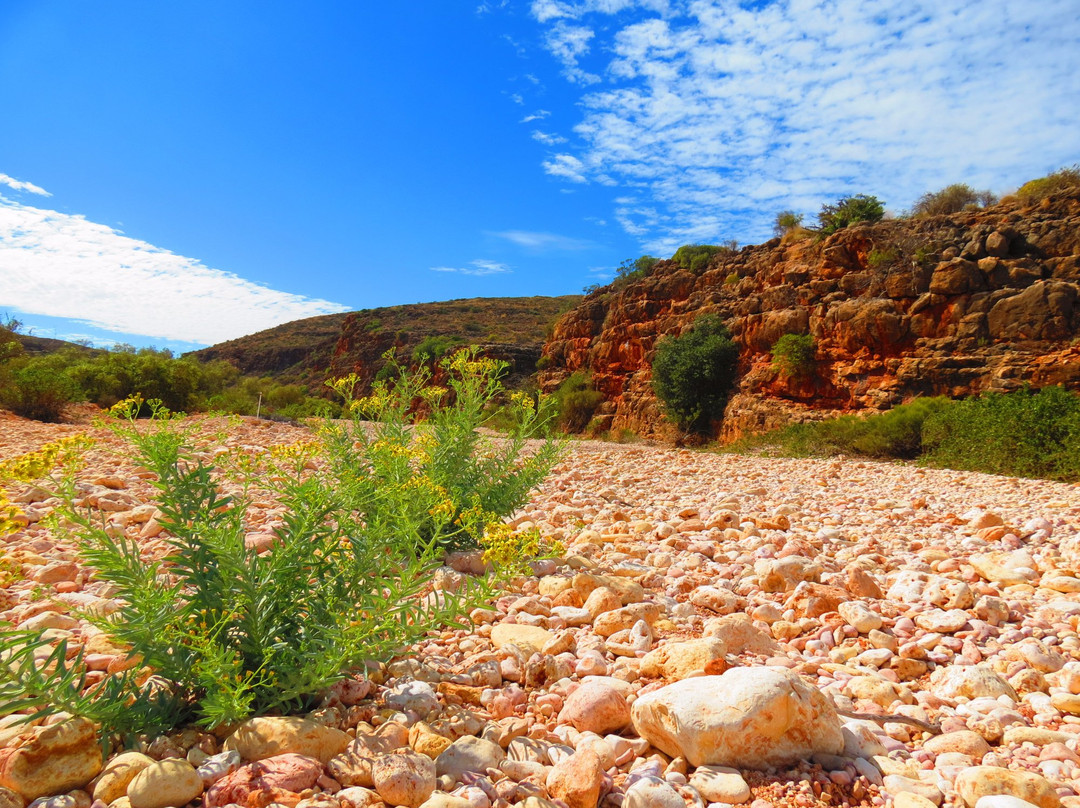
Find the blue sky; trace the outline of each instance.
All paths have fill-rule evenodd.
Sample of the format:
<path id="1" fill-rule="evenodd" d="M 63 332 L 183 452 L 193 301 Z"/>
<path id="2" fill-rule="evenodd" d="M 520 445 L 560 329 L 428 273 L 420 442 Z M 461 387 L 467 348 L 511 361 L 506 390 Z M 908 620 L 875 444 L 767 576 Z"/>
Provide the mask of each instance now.
<path id="1" fill-rule="evenodd" d="M 190 349 L 317 313 L 462 297 L 571 293 L 608 276 L 622 259 L 646 253 L 668 256 L 683 242 L 764 241 L 777 211 L 794 208 L 812 218 L 821 205 L 847 193 L 874 193 L 899 213 L 924 192 L 958 181 L 1001 192 L 1080 159 L 1080 21 L 1075 0 L 818 1 L 632 0 L 419 0 L 399 4 L 251 1 L 162 3 L 4 0 L 0 10 L 0 309 L 42 335 Z"/>

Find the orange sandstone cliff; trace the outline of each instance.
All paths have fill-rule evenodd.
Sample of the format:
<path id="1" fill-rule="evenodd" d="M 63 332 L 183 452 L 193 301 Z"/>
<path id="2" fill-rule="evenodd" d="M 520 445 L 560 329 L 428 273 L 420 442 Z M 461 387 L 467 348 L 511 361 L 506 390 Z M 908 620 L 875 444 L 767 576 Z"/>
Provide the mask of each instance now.
<path id="1" fill-rule="evenodd" d="M 683 331 L 702 313 L 719 313 L 741 347 L 740 380 L 720 423 L 713 424 L 713 434 L 723 439 L 839 412 L 884 410 L 921 395 L 956 396 L 1059 384 L 1080 389 L 1080 192 L 1070 192 L 1028 206 L 1012 198 L 992 207 L 950 215 L 893 220 L 851 226 L 826 238 L 779 239 L 714 257 L 706 270 L 697 275 L 668 260 L 658 264 L 649 276 L 617 290 L 611 286 L 595 291 L 559 320 L 543 351 L 541 382 L 548 389 L 578 369 L 588 372 L 605 399 L 599 410 L 599 428 L 630 429 L 644 436 L 673 437 L 650 385 L 650 364 L 658 338 Z M 813 334 L 817 350 L 812 372 L 794 380 L 772 369 L 770 349 L 783 333 Z"/>

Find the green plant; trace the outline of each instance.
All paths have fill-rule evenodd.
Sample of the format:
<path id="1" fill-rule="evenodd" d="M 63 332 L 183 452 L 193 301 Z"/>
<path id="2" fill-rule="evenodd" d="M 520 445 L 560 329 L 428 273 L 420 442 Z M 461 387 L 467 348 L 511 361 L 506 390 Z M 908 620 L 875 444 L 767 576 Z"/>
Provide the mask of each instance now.
<path id="1" fill-rule="evenodd" d="M 373 318 L 366 323 L 363 327 L 363 330 L 367 332 L 376 332 L 380 330 L 382 326 L 382 321 L 378 318 Z"/>
<path id="2" fill-rule="evenodd" d="M 719 254 L 729 254 L 737 251 L 737 243 L 733 241 L 723 245 L 690 244 L 680 247 L 671 259 L 684 269 L 688 269 L 696 274 L 700 274 L 706 270 L 713 257 Z"/>
<path id="3" fill-rule="evenodd" d="M 134 414 L 144 405 L 140 398 L 118 404 L 113 430 L 136 449 L 137 461 L 153 473 L 169 549 L 165 556 L 146 560 L 134 540 L 108 530 L 96 514 L 71 507 L 64 516 L 74 528 L 83 558 L 114 588 L 120 611 L 94 620 L 115 642 L 129 648 L 133 662 L 155 674 L 145 685 L 142 670 L 123 673 L 87 687 L 83 658 L 38 632 L 0 632 L 0 701 L 5 712 L 21 711 L 27 720 L 62 711 L 87 717 L 114 732 L 161 731 L 193 719 L 211 728 L 256 714 L 311 708 L 342 674 L 374 657 L 386 656 L 431 630 L 457 621 L 491 592 L 484 579 L 469 581 L 460 591 L 428 596 L 430 576 L 448 548 L 462 545 L 487 547 L 489 561 L 522 563 L 545 547 L 536 535 L 519 536 L 501 519 L 520 505 L 558 459 L 560 445 L 548 441 L 527 455 L 524 442 L 550 411 L 539 405 L 510 438 L 497 444 L 476 434 L 484 406 L 498 391 L 499 364 L 463 351 L 443 362 L 450 390 L 430 387 L 430 369 L 402 375 L 392 384 L 377 385 L 372 397 L 354 400 L 355 375 L 335 382 L 357 418 L 374 409 L 380 418 L 372 430 L 359 421 L 326 424 L 317 442 L 279 446 L 257 456 L 240 446 L 218 459 L 243 485 L 234 497 L 221 492 L 221 470 L 210 463 L 193 430 L 155 402 L 146 402 L 153 414 L 149 427 L 135 427 Z M 245 545 L 248 485 L 272 477 L 284 511 L 273 548 L 262 553 Z M 431 405 L 428 417 L 414 424 L 413 404 L 418 396 Z M 77 490 L 71 477 L 53 481 L 62 495 L 73 498 Z"/>
<path id="4" fill-rule="evenodd" d="M 815 343 L 812 336 L 808 334 L 793 334 L 789 333 L 781 336 L 771 349 L 772 367 L 781 373 L 789 377 L 802 377 L 808 375 L 813 368 L 815 352 Z"/>
<path id="5" fill-rule="evenodd" d="M 80 398 L 79 386 L 53 361 L 48 361 L 49 357 L 31 359 L 28 363 L 11 371 L 10 384 L 3 393 L 3 401 L 17 414 L 27 418 L 50 422 L 58 420 L 65 406 Z"/>
<path id="6" fill-rule="evenodd" d="M 866 416 L 850 415 L 813 422 L 795 424 L 761 435 L 743 439 L 727 447 L 730 451 L 745 451 L 763 448 L 772 448 L 785 455 L 798 457 L 811 456 L 855 455 L 880 459 L 915 459 L 922 453 L 922 432 L 924 424 L 930 415 L 953 404 L 947 398 L 922 398 L 894 408 L 884 413 Z"/>
<path id="7" fill-rule="evenodd" d="M 1069 167 L 1064 167 L 1044 177 L 1032 180 L 1021 186 L 1016 192 L 1016 196 L 1027 203 L 1037 202 L 1053 194 L 1074 190 L 1080 188 L 1080 164 Z"/>
<path id="8" fill-rule="evenodd" d="M 1006 394 L 990 393 L 956 402 L 928 419 L 923 430 L 926 461 L 930 464 L 992 473 L 1073 481 L 1080 479 L 1080 396 L 1059 387 L 1050 387 L 1037 392 L 1026 390 Z"/>
<path id="9" fill-rule="evenodd" d="M 782 236 L 802 226 L 803 214 L 797 214 L 790 210 L 785 210 L 777 214 L 774 224 L 774 232 L 776 236 Z"/>
<path id="10" fill-rule="evenodd" d="M 579 433 L 586 429 L 597 408 L 604 400 L 603 394 L 593 388 L 591 380 L 585 373 L 579 371 L 574 373 L 562 382 L 552 395 L 558 412 L 558 421 L 560 428 L 569 433 Z"/>
<path id="11" fill-rule="evenodd" d="M 721 415 L 729 393 L 737 377 L 738 349 L 720 318 L 715 315 L 705 315 L 698 318 L 689 331 L 679 336 L 665 336 L 659 341 L 652 364 L 652 380 L 653 388 L 669 416 L 685 431 L 700 431 L 707 427 L 710 420 Z"/>
<path id="12" fill-rule="evenodd" d="M 413 349 L 412 358 L 414 362 L 421 363 L 426 361 L 431 362 L 439 360 L 456 347 L 460 345 L 460 338 L 444 335 L 428 335 Z"/>
<path id="13" fill-rule="evenodd" d="M 855 223 L 864 221 L 873 222 L 881 220 L 884 215 L 884 205 L 877 197 L 860 194 L 841 198 L 836 203 L 823 205 L 818 217 L 819 224 L 818 233 L 822 236 L 826 236 Z"/>
<path id="14" fill-rule="evenodd" d="M 885 248 L 881 249 L 875 248 L 870 251 L 867 258 L 868 267 L 875 269 L 887 266 L 893 264 L 898 260 L 899 256 L 898 252 L 892 248 Z"/>
<path id="15" fill-rule="evenodd" d="M 726 276 L 724 281 L 725 285 L 729 286 L 733 286 L 737 284 L 740 278 L 737 272 L 732 272 Z"/>
<path id="16" fill-rule="evenodd" d="M 649 255 L 643 255 L 636 259 L 625 259 L 616 269 L 615 280 L 611 283 L 617 290 L 631 283 L 649 276 L 660 259 Z"/>
<path id="17" fill-rule="evenodd" d="M 996 203 L 998 197 L 989 191 L 977 191 L 967 184 L 957 183 L 948 186 L 936 192 L 926 193 L 917 200 L 912 209 L 912 215 L 919 216 L 947 215 L 961 211 L 969 207 L 986 207 Z"/>

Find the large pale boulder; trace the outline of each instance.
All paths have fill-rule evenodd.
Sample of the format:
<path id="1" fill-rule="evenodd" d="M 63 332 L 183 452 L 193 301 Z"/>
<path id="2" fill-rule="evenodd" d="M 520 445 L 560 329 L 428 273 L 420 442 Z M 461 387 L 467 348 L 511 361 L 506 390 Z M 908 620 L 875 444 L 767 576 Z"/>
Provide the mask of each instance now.
<path id="1" fill-rule="evenodd" d="M 646 654 L 641 661 L 641 672 L 644 676 L 677 680 L 685 679 L 694 673 L 706 672 L 710 665 L 722 661 L 728 650 L 722 640 L 712 637 L 678 642 L 669 642 L 663 646 Z"/>
<path id="2" fill-rule="evenodd" d="M 28 731 L 27 735 L 13 746 L 0 751 L 0 786 L 13 790 L 28 800 L 59 794 L 86 786 L 101 770 L 103 762 L 101 749 L 92 722 L 79 718 Z"/>
<path id="3" fill-rule="evenodd" d="M 977 665 L 952 665 L 936 669 L 930 676 L 930 689 L 933 694 L 939 697 L 952 700 L 959 698 L 973 699 L 983 697 L 997 698 L 1004 695 L 1013 700 L 1017 700 L 1017 694 L 1009 683 L 986 664 Z"/>
<path id="4" fill-rule="evenodd" d="M 673 684 L 639 697 L 631 708 L 633 723 L 639 735 L 670 756 L 683 755 L 693 766 L 714 765 L 756 769 L 790 764 L 817 753 L 840 754 L 844 747 L 839 720 L 831 704 L 822 693 L 788 670 L 764 667 L 732 669 L 720 676 L 697 677 Z"/>
<path id="5" fill-rule="evenodd" d="M 551 632 L 540 627 L 523 624 L 501 623 L 493 627 L 490 638 L 497 649 L 510 644 L 516 645 L 528 653 L 538 652 L 555 637 Z"/>
<path id="6" fill-rule="evenodd" d="M 186 760 L 173 758 L 155 762 L 138 773 L 128 786 L 127 793 L 131 808 L 167 808 L 171 806 L 183 806 L 203 794 L 203 781 L 192 765 Z"/>
<path id="7" fill-rule="evenodd" d="M 745 613 L 736 613 L 713 619 L 706 622 L 703 633 L 705 637 L 713 637 L 720 640 L 724 643 L 727 654 L 739 655 L 747 653 L 769 656 L 780 652 L 780 648 L 773 638 L 755 625 L 753 619 Z"/>
<path id="8" fill-rule="evenodd" d="M 560 722 L 570 723 L 581 732 L 590 731 L 602 735 L 621 732 L 630 722 L 630 711 L 625 696 L 615 688 L 601 682 L 588 682 L 581 685 L 568 696 L 559 717 Z"/>
<path id="9" fill-rule="evenodd" d="M 955 783 L 956 792 L 968 808 L 973 808 L 980 798 L 995 795 L 1008 795 L 1019 798 L 1042 808 L 1058 808 L 1062 803 L 1053 786 L 1046 778 L 1034 773 L 1022 771 L 1014 771 L 992 766 L 974 766 L 962 770 L 957 777 Z"/>
<path id="10" fill-rule="evenodd" d="M 324 764 L 344 750 L 352 740 L 345 732 L 309 719 L 294 717 L 264 717 L 252 718 L 243 723 L 225 740 L 223 751 L 237 751 L 245 761 L 254 761 L 289 753 L 316 758 Z"/>

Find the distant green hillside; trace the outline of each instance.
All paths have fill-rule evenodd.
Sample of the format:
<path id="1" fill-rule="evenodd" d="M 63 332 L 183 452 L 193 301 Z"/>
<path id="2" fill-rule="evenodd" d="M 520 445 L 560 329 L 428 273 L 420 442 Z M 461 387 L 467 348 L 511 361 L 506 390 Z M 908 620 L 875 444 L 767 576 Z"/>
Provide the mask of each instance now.
<path id="1" fill-rule="evenodd" d="M 491 354 L 509 360 L 515 373 L 531 373 L 553 320 L 582 300 L 578 294 L 557 297 L 476 298 L 371 309 L 299 320 L 193 352 L 201 361 L 224 359 L 237 367 L 243 375 L 269 376 L 281 383 L 317 384 L 329 376 L 356 371 L 366 376 L 382 365 L 381 355 L 391 347 L 406 359 L 439 336 L 441 345 L 474 344 L 491 347 Z"/>

